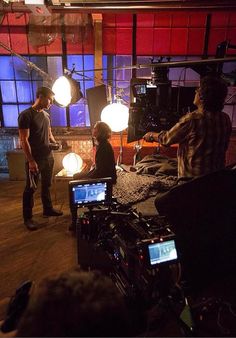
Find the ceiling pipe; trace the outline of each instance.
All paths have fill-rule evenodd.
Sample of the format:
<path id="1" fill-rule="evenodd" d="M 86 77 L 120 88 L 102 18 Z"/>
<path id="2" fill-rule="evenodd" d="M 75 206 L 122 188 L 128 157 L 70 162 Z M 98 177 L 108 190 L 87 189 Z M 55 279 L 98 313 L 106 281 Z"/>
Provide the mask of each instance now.
<path id="1" fill-rule="evenodd" d="M 155 11 L 200 10 L 224 10 L 228 11 L 236 9 L 236 0 L 163 0 L 148 0 L 146 1 L 140 0 L 85 0 L 80 1 L 78 0 L 51 0 L 47 6 L 51 11 L 53 13 L 91 12 L 89 13 L 98 12 L 108 12 L 106 11 L 124 12 L 124 11 L 133 13 Z M 0 5 L 1 13 L 14 12 L 30 12 L 29 10 L 23 1 L 11 2 L 7 5 Z"/>
<path id="2" fill-rule="evenodd" d="M 236 0 L 146 0 L 148 1 L 142 0 L 80 0 L 51 0 L 53 4 L 58 2 L 69 10 L 79 9 L 84 10 L 88 9 L 113 10 L 184 10 L 209 9 L 221 9 L 227 10 L 236 8 Z"/>

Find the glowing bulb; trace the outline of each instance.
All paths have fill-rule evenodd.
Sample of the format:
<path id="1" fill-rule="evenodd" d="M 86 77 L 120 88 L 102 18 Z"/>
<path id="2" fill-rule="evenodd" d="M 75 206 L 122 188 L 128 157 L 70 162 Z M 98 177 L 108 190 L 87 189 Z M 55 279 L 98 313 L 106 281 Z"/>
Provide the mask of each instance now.
<path id="1" fill-rule="evenodd" d="M 120 132 L 128 127 L 128 123 L 129 113 L 128 107 L 118 102 L 119 103 L 113 103 L 108 105 L 102 110 L 101 115 L 101 120 L 109 125 L 112 131 L 116 132 Z"/>
<path id="2" fill-rule="evenodd" d="M 55 81 L 52 87 L 52 91 L 55 93 L 55 101 L 61 105 L 64 106 L 68 106 L 66 105 L 70 104 L 72 98 L 71 91 L 71 86 L 69 81 L 65 76 L 61 76 Z"/>
<path id="3" fill-rule="evenodd" d="M 66 155 L 65 156 L 62 162 L 63 166 L 66 171 L 68 175 L 73 175 L 81 170 L 83 163 L 83 161 L 81 157 L 75 153 L 70 153 Z"/>

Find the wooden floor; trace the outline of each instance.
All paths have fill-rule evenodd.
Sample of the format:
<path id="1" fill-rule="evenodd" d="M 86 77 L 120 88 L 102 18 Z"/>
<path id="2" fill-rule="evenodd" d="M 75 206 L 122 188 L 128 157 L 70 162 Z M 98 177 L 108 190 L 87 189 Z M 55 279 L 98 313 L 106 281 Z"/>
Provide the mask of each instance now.
<path id="1" fill-rule="evenodd" d="M 53 203 L 55 207 L 63 211 L 64 215 L 59 217 L 42 218 L 42 208 L 38 191 L 35 196 L 34 219 L 41 224 L 40 230 L 32 232 L 27 230 L 22 221 L 22 193 L 24 186 L 24 181 L 10 181 L 7 179 L 0 179 L 0 203 L 1 207 L 0 220 L 0 255 L 1 259 L 0 270 L 0 304 L 4 304 L 14 292 L 17 287 L 24 281 L 31 280 L 37 283 L 44 277 L 69 269 L 77 264 L 76 251 L 76 240 L 67 229 L 70 222 L 67 193 L 67 182 L 57 182 L 57 204 Z M 0 320 L 4 310 L 4 306 L 0 306 Z M 54 189 L 52 189 L 52 195 L 55 201 Z"/>
<path id="2" fill-rule="evenodd" d="M 22 194 L 24 187 L 24 181 L 10 181 L 8 177 L 2 178 L 1 176 L 0 181 L 0 262 L 0 321 L 4 316 L 6 305 L 18 286 L 23 282 L 27 280 L 32 280 L 37 284 L 42 278 L 67 270 L 78 264 L 77 259 L 77 247 L 76 238 L 67 230 L 70 223 L 70 216 L 68 200 L 68 181 L 58 181 L 53 185 L 51 190 L 55 208 L 62 210 L 64 214 L 60 217 L 43 218 L 42 213 L 42 208 L 39 191 L 35 193 L 34 219 L 41 224 L 39 231 L 28 231 L 23 223 L 22 216 Z M 149 203 L 141 202 L 137 205 L 138 211 L 143 211 L 151 213 L 155 213 L 153 198 Z"/>
<path id="3" fill-rule="evenodd" d="M 37 285 L 42 278 L 68 270 L 73 267 L 78 265 L 77 258 L 77 245 L 76 238 L 67 230 L 70 223 L 70 216 L 68 200 L 68 182 L 58 181 L 52 188 L 52 195 L 55 207 L 63 211 L 63 216 L 57 217 L 43 218 L 39 191 L 36 192 L 35 196 L 34 219 L 42 225 L 39 230 L 32 232 L 27 230 L 22 221 L 22 193 L 24 186 L 24 181 L 11 181 L 7 178 L 0 178 L 0 204 L 1 206 L 0 219 L 0 322 L 5 316 L 6 308 L 10 298 L 14 294 L 17 287 L 23 282 L 27 280 L 32 280 Z M 214 288 L 210 285 L 203 297 L 221 296 L 227 294 L 225 299 L 232 304 L 236 304 L 235 276 L 232 281 L 227 278 L 224 282 Z M 138 203 L 136 206 L 137 210 L 145 214 L 151 214 L 155 213 L 154 198 L 149 198 L 147 201 Z M 168 327 L 154 336 L 180 336 L 179 329 L 176 323 L 168 322 Z M 175 334 L 169 333 L 172 327 L 176 330 Z"/>

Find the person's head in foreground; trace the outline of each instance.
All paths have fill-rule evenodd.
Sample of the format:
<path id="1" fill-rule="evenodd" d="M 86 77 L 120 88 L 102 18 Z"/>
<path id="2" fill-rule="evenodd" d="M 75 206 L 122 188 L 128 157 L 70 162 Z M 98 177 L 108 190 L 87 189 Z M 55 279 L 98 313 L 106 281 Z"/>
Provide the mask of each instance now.
<path id="1" fill-rule="evenodd" d="M 28 336 L 29 337 L 53 337 L 58 336 L 69 337 L 88 336 L 92 337 L 111 336 L 125 336 L 129 335 L 128 315 L 123 298 L 110 279 L 97 271 L 89 272 L 82 271 L 78 269 L 61 274 L 58 278 L 48 278 L 43 280 L 31 298 L 29 304 L 20 321 L 17 332 L 18 337 Z"/>

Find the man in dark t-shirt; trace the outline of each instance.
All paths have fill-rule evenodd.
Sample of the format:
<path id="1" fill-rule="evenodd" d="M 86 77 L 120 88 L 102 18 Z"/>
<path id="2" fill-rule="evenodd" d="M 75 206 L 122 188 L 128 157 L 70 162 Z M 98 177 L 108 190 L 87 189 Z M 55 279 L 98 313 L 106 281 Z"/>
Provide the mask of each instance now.
<path id="1" fill-rule="evenodd" d="M 23 195 L 23 213 L 24 223 L 29 230 L 37 230 L 38 226 L 32 219 L 32 211 L 34 203 L 33 196 L 38 184 L 39 174 L 41 174 L 41 198 L 43 206 L 43 212 L 44 216 L 59 216 L 63 214 L 63 212 L 53 209 L 50 192 L 54 161 L 50 147 L 50 142 L 55 143 L 56 142 L 51 131 L 49 115 L 44 109 L 49 109 L 53 101 L 54 94 L 50 88 L 42 87 L 37 90 L 35 103 L 31 107 L 21 112 L 18 119 L 20 142 L 25 155 L 26 161 L 25 167 L 26 171 L 26 184 Z"/>

